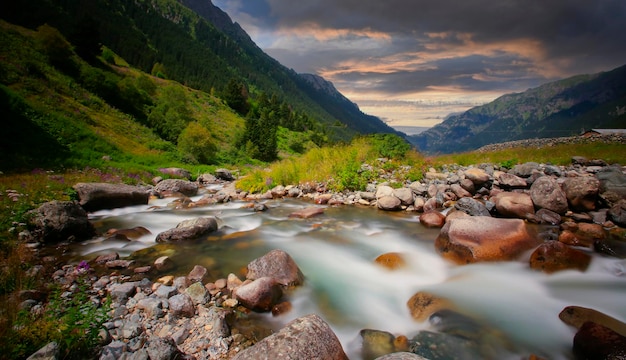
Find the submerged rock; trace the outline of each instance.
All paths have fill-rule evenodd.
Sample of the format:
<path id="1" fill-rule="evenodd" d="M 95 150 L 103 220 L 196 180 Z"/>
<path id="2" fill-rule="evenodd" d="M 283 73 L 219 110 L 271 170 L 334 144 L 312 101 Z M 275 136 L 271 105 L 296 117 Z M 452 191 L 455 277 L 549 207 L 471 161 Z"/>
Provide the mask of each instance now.
<path id="1" fill-rule="evenodd" d="M 183 221 L 176 226 L 175 228 L 167 230 L 158 234 L 156 238 L 156 242 L 171 242 L 195 239 L 208 234 L 217 230 L 218 226 L 217 221 L 215 217 L 202 217 Z"/>
<path id="2" fill-rule="evenodd" d="M 546 273 L 551 273 L 563 270 L 574 269 L 584 271 L 587 269 L 591 261 L 591 256 L 579 250 L 574 249 L 564 243 L 557 241 L 549 241 L 540 245 L 532 254 L 529 261 L 531 269 L 540 270 Z"/>

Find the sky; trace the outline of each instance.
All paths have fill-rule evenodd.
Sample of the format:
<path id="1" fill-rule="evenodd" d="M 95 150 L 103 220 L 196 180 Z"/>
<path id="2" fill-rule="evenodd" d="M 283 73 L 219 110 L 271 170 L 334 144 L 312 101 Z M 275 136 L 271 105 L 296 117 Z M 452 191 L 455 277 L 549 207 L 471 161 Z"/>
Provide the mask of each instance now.
<path id="1" fill-rule="evenodd" d="M 317 74 L 332 82 L 339 91 L 355 103 L 366 113 L 379 117 L 394 127 L 407 126 L 430 127 L 444 120 L 447 115 L 489 102 L 506 93 L 521 92 L 544 83 L 575 75 L 607 71 L 626 64 L 626 0 L 303 0 L 213 0 L 214 4 L 223 10 L 246 31 L 260 48 L 287 67 L 301 73 Z"/>

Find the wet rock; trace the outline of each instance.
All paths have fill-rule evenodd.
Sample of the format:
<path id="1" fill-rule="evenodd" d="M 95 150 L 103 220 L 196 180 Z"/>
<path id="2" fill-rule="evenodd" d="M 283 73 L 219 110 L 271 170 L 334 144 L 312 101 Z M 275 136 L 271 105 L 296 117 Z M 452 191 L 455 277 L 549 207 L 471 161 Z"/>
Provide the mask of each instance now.
<path id="1" fill-rule="evenodd" d="M 191 174 L 188 170 L 181 168 L 174 167 L 171 167 L 167 168 L 163 168 L 157 169 L 160 173 L 178 178 L 181 178 L 189 180 L 191 179 Z"/>
<path id="2" fill-rule="evenodd" d="M 420 331 L 411 341 L 410 352 L 417 354 L 430 360 L 467 359 L 468 360 L 485 358 L 480 354 L 478 346 L 475 342 L 459 337 L 443 333 L 439 333 L 428 331 Z"/>
<path id="3" fill-rule="evenodd" d="M 261 277 L 245 285 L 238 287 L 235 292 L 235 298 L 245 307 L 255 311 L 263 312 L 270 311 L 278 302 L 282 296 L 282 292 L 280 284 L 276 282 L 273 278 L 267 277 Z"/>
<path id="4" fill-rule="evenodd" d="M 384 355 L 375 359 L 376 360 L 429 360 L 417 354 L 416 354 L 408 352 L 397 352 L 385 355 Z"/>
<path id="5" fill-rule="evenodd" d="M 436 249 L 442 256 L 459 264 L 487 261 L 511 260 L 517 257 L 522 253 L 538 245 L 539 241 L 522 220 L 518 219 L 501 219 L 482 216 L 474 216 L 465 218 L 460 218 L 449 221 L 442 229 L 435 242 Z"/>
<path id="6" fill-rule="evenodd" d="M 595 240 L 593 246 L 596 252 L 615 257 L 623 259 L 626 258 L 626 240 L 622 239 L 615 239 L 610 237 L 608 238 Z"/>
<path id="7" fill-rule="evenodd" d="M 419 220 L 422 225 L 426 227 L 433 228 L 441 228 L 445 224 L 446 218 L 441 212 L 435 210 L 426 212 L 420 215 Z"/>
<path id="8" fill-rule="evenodd" d="M 557 225 L 561 223 L 562 219 L 560 215 L 550 210 L 546 209 L 540 209 L 534 214 L 540 219 L 540 223 L 544 223 L 553 225 Z"/>
<path id="9" fill-rule="evenodd" d="M 199 265 L 195 265 L 194 267 L 187 276 L 188 280 L 193 283 L 194 282 L 204 282 L 206 279 L 208 274 L 208 270 L 204 267 Z"/>
<path id="10" fill-rule="evenodd" d="M 566 306 L 559 314 L 559 318 L 565 323 L 578 329 L 580 329 L 586 322 L 592 322 L 606 327 L 626 337 L 626 324 L 608 315 L 594 309 L 577 306 Z"/>
<path id="11" fill-rule="evenodd" d="M 490 216 L 489 212 L 485 205 L 481 202 L 475 199 L 467 197 L 468 198 L 462 198 L 457 201 L 454 207 L 458 210 L 462 211 L 472 216 Z"/>
<path id="12" fill-rule="evenodd" d="M 576 211 L 588 211 L 595 210 L 596 206 L 596 202 L 598 198 L 600 182 L 596 177 L 590 176 L 586 176 L 582 177 L 576 177 L 566 178 L 563 184 L 563 189 L 566 195 L 570 208 Z"/>
<path id="13" fill-rule="evenodd" d="M 376 263 L 388 269 L 393 270 L 404 267 L 406 263 L 404 259 L 400 253 L 394 252 L 390 252 L 392 253 L 387 253 L 379 255 L 375 260 Z"/>
<path id="14" fill-rule="evenodd" d="M 558 241 L 549 241 L 540 245 L 532 254 L 529 261 L 531 269 L 539 270 L 548 273 L 552 273 L 563 270 L 574 269 L 585 272 L 591 261 L 591 256 L 579 250 L 574 249 Z"/>
<path id="15" fill-rule="evenodd" d="M 443 309 L 452 308 L 454 305 L 448 300 L 424 291 L 420 291 L 412 296 L 407 302 L 407 306 L 412 317 L 414 319 L 421 322 L 425 320 L 434 313 Z"/>
<path id="16" fill-rule="evenodd" d="M 46 243 L 51 243 L 65 241 L 78 241 L 88 239 L 92 237 L 96 234 L 94 227 L 88 219 L 88 216 L 84 209 L 75 201 L 52 201 L 43 204 L 38 208 L 29 212 L 28 220 L 30 225 L 34 228 L 32 232 L 36 237 Z"/>
<path id="17" fill-rule="evenodd" d="M 540 209 L 543 208 L 553 211 L 561 215 L 565 214 L 568 209 L 568 202 L 565 194 L 555 179 L 544 175 L 535 181 L 530 188 L 530 195 L 535 206 Z"/>
<path id="18" fill-rule="evenodd" d="M 189 181 L 180 179 L 165 179 L 160 182 L 155 186 L 154 190 L 162 196 L 165 194 L 178 193 L 182 194 L 186 196 L 195 196 L 198 191 L 198 184 L 194 182 Z"/>
<path id="19" fill-rule="evenodd" d="M 388 354 L 393 353 L 395 350 L 394 339 L 395 341 L 395 336 L 389 332 L 369 329 L 364 329 L 359 332 L 362 339 L 362 347 L 361 354 L 364 360 L 370 360 Z"/>
<path id="20" fill-rule="evenodd" d="M 233 360 L 242 360 L 273 359 L 277 360 L 298 359 L 313 359 L 346 360 L 348 359 L 338 339 L 326 322 L 323 321 L 319 316 L 312 314 L 296 319 L 289 323 L 280 331 L 265 338 L 253 346 L 242 351 L 233 357 Z"/>
<path id="21" fill-rule="evenodd" d="M 110 254 L 106 254 L 98 256 L 94 261 L 97 264 L 104 264 L 110 261 L 118 260 L 120 257 L 118 253 L 108 253 Z"/>
<path id="22" fill-rule="evenodd" d="M 174 341 L 171 337 L 167 337 L 163 338 L 156 336 L 152 336 L 148 339 L 148 343 L 146 345 L 146 350 L 150 360 L 166 360 L 183 359 L 185 355 L 179 350 Z"/>
<path id="23" fill-rule="evenodd" d="M 290 218 L 300 218 L 305 219 L 310 218 L 314 216 L 320 215 L 324 213 L 325 209 L 321 207 L 307 207 L 307 208 L 299 210 L 294 212 L 289 215 Z"/>
<path id="24" fill-rule="evenodd" d="M 263 256 L 252 261 L 248 265 L 246 278 L 248 279 L 255 280 L 264 277 L 270 277 L 276 280 L 280 284 L 284 286 L 297 286 L 303 284 L 304 280 L 304 276 L 295 262 L 290 255 L 283 251 L 278 249 L 276 249 L 269 252 Z"/>
<path id="25" fill-rule="evenodd" d="M 157 270 L 164 271 L 168 270 L 174 267 L 174 263 L 169 256 L 161 256 L 155 260 L 154 265 Z"/>
<path id="26" fill-rule="evenodd" d="M 271 311 L 273 316 L 277 316 L 285 314 L 291 311 L 291 310 L 293 306 L 291 302 L 287 301 L 282 301 L 284 302 L 280 302 L 272 307 Z"/>
<path id="27" fill-rule="evenodd" d="M 576 357 L 582 359 L 626 359 L 626 337 L 602 325 L 592 322 L 586 322 L 581 327 L 574 337 L 573 344 L 573 350 Z"/>
<path id="28" fill-rule="evenodd" d="M 124 229 L 109 229 L 105 234 L 106 237 L 118 236 L 120 235 L 128 239 L 136 240 L 145 235 L 151 234 L 151 232 L 146 228 L 142 226 L 132 227 L 134 228 Z"/>
<path id="29" fill-rule="evenodd" d="M 393 211 L 400 210 L 402 204 L 401 200 L 394 196 L 383 196 L 377 199 L 377 207 L 382 210 L 389 211 Z"/>
<path id="30" fill-rule="evenodd" d="M 176 226 L 175 228 L 167 230 L 158 234 L 156 238 L 156 242 L 172 242 L 195 239 L 208 234 L 217 230 L 218 228 L 217 220 L 213 217 L 202 217 L 183 221 Z"/>
<path id="31" fill-rule="evenodd" d="M 73 187 L 77 194 L 81 206 L 87 211 L 91 212 L 103 209 L 109 209 L 135 205 L 140 205 L 147 204 L 149 199 L 149 193 L 145 188 L 124 184 L 96 183 L 76 183 Z"/>
<path id="32" fill-rule="evenodd" d="M 502 192 L 493 197 L 492 199 L 495 203 L 498 213 L 504 217 L 525 219 L 534 214 L 534 205 L 530 196 L 524 193 L 508 192 Z"/>
<path id="33" fill-rule="evenodd" d="M 213 174 L 205 173 L 206 174 L 201 174 L 196 180 L 198 183 L 203 185 L 212 184 L 218 183 L 218 179 Z"/>

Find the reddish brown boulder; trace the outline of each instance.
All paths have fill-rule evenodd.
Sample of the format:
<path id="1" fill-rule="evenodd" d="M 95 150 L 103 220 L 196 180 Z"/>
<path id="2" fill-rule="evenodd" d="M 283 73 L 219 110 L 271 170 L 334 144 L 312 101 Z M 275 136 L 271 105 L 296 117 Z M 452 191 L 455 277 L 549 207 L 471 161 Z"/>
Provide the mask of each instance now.
<path id="1" fill-rule="evenodd" d="M 420 291 L 412 296 L 407 302 L 407 306 L 413 319 L 420 321 L 424 321 L 432 314 L 440 310 L 453 308 L 454 305 L 448 300 L 424 291 Z"/>
<path id="2" fill-rule="evenodd" d="M 484 261 L 491 261 L 510 260 L 515 258 L 525 251 L 531 249 L 539 244 L 536 234 L 527 227 L 523 220 L 517 219 L 503 219 L 481 216 L 473 216 L 475 217 L 459 218 L 449 221 L 442 229 L 435 242 L 436 249 L 442 256 L 459 264 L 463 264 Z"/>
<path id="3" fill-rule="evenodd" d="M 574 337 L 573 344 L 573 350 L 576 357 L 582 359 L 626 359 L 626 337 L 625 337 L 605 326 L 592 322 L 586 322 L 581 327 Z"/>
<path id="4" fill-rule="evenodd" d="M 265 277 L 270 277 L 276 280 L 280 284 L 284 286 L 294 286 L 301 285 L 304 281 L 304 276 L 299 268 L 291 256 L 282 250 L 277 249 L 269 252 L 263 256 L 252 261 L 248 265 L 246 278 L 253 280 Z"/>
<path id="5" fill-rule="evenodd" d="M 572 248 L 558 241 L 549 241 L 540 245 L 532 254 L 529 261 L 531 269 L 540 270 L 546 273 L 551 273 L 563 270 L 572 269 L 576 269 L 584 272 L 588 267 L 591 261 L 591 256 L 581 251 Z"/>
<path id="6" fill-rule="evenodd" d="M 498 180 L 500 184 L 503 188 L 526 188 L 528 184 L 527 184 L 526 180 L 513 174 L 507 173 L 501 173 L 498 178 Z"/>
<path id="7" fill-rule="evenodd" d="M 446 218 L 441 212 L 437 211 L 428 211 L 419 216 L 419 220 L 422 225 L 429 228 L 442 228 L 445 223 Z"/>
<path id="8" fill-rule="evenodd" d="M 290 218 L 302 218 L 304 219 L 319 215 L 324 213 L 324 208 L 318 207 L 307 207 L 309 208 L 302 209 L 294 212 L 289 215 Z"/>
<path id="9" fill-rule="evenodd" d="M 502 192 L 493 197 L 492 200 L 496 205 L 497 212 L 504 217 L 508 217 L 526 219 L 530 214 L 531 216 L 535 213 L 534 209 L 534 205 L 530 196 L 524 193 L 508 192 Z"/>
<path id="10" fill-rule="evenodd" d="M 242 305 L 251 310 L 264 312 L 265 311 L 270 311 L 278 302 L 282 295 L 281 285 L 272 278 L 268 277 L 263 277 L 239 287 L 235 291 L 235 297 Z"/>

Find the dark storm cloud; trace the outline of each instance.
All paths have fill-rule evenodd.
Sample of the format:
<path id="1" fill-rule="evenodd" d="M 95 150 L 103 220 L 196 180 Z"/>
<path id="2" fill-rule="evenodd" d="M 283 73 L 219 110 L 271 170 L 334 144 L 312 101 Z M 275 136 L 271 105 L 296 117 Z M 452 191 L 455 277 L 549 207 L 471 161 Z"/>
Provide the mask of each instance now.
<path id="1" fill-rule="evenodd" d="M 577 74 L 609 70 L 626 62 L 626 1 L 622 0 L 436 0 L 392 0 L 382 1 L 360 0 L 323 0 L 294 2 L 290 0 L 215 0 L 216 4 L 224 9 L 249 32 L 254 40 L 269 54 L 295 71 L 317 73 L 334 82 L 338 89 L 357 99 L 416 97 L 429 93 L 438 94 L 447 91 L 456 96 L 491 93 L 492 99 L 506 92 L 519 91 L 553 80 Z"/>

